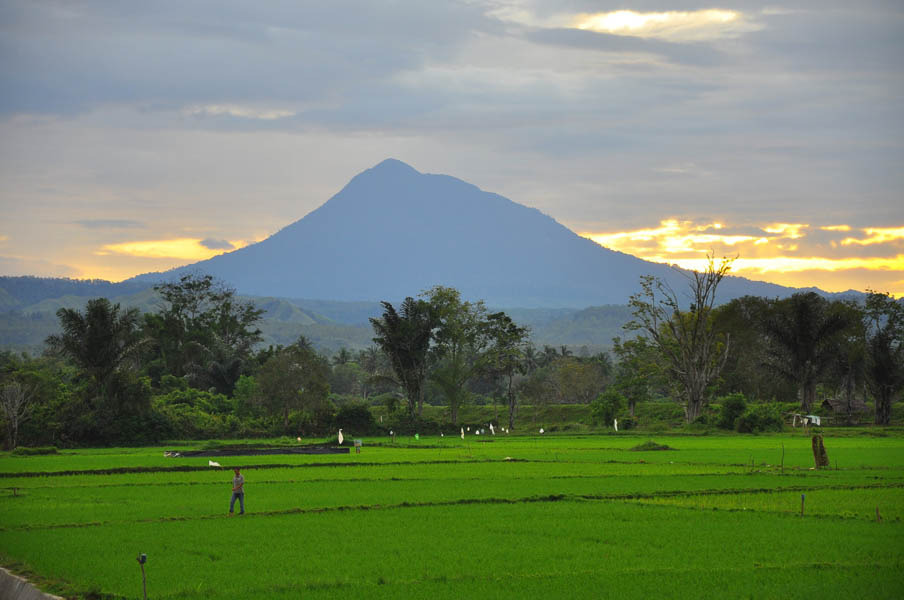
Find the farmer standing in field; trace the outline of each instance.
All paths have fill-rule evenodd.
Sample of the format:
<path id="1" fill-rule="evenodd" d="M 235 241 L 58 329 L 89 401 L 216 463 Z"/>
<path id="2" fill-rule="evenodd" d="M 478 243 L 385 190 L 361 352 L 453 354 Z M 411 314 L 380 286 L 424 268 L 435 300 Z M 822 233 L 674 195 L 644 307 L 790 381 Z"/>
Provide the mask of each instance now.
<path id="1" fill-rule="evenodd" d="M 240 504 L 240 515 L 244 514 L 244 493 L 243 488 L 244 482 L 244 478 L 240 473 L 240 468 L 234 468 L 234 473 L 232 493 L 229 510 L 230 517 L 234 512 L 234 505 L 237 498 Z"/>

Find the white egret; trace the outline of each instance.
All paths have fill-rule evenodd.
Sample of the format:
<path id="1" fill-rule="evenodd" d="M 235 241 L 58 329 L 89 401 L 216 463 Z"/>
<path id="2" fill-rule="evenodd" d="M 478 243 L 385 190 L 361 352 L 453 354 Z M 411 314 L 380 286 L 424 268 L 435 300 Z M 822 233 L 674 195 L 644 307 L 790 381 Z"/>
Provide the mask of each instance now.
<path id="1" fill-rule="evenodd" d="M 299 437 L 301 436 L 297 437 L 297 441 L 300 442 L 301 442 L 301 437 Z"/>
<path id="2" fill-rule="evenodd" d="M 342 445 L 344 440 L 344 437 L 342 433 L 342 429 L 340 428 L 338 432 L 338 441 L 339 445 Z"/>
<path id="3" fill-rule="evenodd" d="M 542 434 L 544 433 L 544 429 L 542 427 L 539 429 L 539 433 Z"/>
<path id="4" fill-rule="evenodd" d="M 617 433 L 618 430 L 618 423 L 617 419 L 618 418 L 614 419 L 614 428 Z"/>
<path id="5" fill-rule="evenodd" d="M 492 423 L 489 426 L 489 427 L 491 434 L 495 436 L 495 431 L 493 426 Z"/>
<path id="6" fill-rule="evenodd" d="M 480 435 L 480 430 L 475 430 L 475 435 Z"/>
<path id="7" fill-rule="evenodd" d="M 444 433 L 442 431 L 440 434 L 441 437 L 444 437 Z"/>
<path id="8" fill-rule="evenodd" d="M 220 463 L 219 463 L 215 461 L 210 461 L 209 459 L 208 464 L 209 466 L 216 467 L 221 467 Z"/>
<path id="9" fill-rule="evenodd" d="M 465 433 L 464 428 L 461 428 L 461 439 L 464 440 L 465 438 Z"/>

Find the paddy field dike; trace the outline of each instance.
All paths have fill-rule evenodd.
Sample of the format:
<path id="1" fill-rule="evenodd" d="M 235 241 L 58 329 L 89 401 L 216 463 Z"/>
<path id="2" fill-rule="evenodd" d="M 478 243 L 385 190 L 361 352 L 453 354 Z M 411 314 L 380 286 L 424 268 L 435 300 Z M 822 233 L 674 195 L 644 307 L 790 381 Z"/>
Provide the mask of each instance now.
<path id="1" fill-rule="evenodd" d="M 769 435 L 535 435 L 397 438 L 364 438 L 361 454 L 222 456 L 210 467 L 208 457 L 165 457 L 163 451 L 205 448 L 204 442 L 171 443 L 161 447 L 60 450 L 58 454 L 21 456 L 0 452 L 0 563 L 44 589 L 68 598 L 142 598 L 142 573 L 136 557 L 144 552 L 147 596 L 154 599 L 224 598 L 904 598 L 904 434 L 901 430 L 849 429 L 824 434 L 831 467 L 814 471 L 810 438 L 798 432 Z M 246 481 L 246 515 L 228 516 L 232 470 L 240 466 Z M 233 448 L 259 446 L 260 442 L 232 441 Z M 286 439 L 267 442 L 276 447 L 294 442 Z"/>

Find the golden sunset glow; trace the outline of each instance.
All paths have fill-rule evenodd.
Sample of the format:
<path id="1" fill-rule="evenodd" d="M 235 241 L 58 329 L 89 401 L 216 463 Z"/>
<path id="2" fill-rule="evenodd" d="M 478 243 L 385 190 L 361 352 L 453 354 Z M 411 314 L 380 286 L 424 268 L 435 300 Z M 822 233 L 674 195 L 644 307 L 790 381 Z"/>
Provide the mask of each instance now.
<path id="1" fill-rule="evenodd" d="M 899 240 L 904 240 L 904 226 L 897 228 L 868 228 L 863 230 L 868 237 L 864 239 L 859 239 L 851 237 L 845 239 L 841 241 L 841 245 L 866 245 L 881 244 Z"/>
<path id="2" fill-rule="evenodd" d="M 880 289 L 899 296 L 904 295 L 904 227 L 878 228 L 856 228 L 843 224 L 818 226 L 802 223 L 769 223 L 756 226 L 736 227 L 721 221 L 706 223 L 668 219 L 660 222 L 659 227 L 618 232 L 586 233 L 581 234 L 606 247 L 637 256 L 646 260 L 698 270 L 706 268 L 708 252 L 720 256 L 737 256 L 732 268 L 732 274 L 794 286 L 817 285 L 828 291 L 844 291 L 848 289 L 864 289 L 864 280 L 873 289 Z M 857 247 L 870 246 L 870 255 L 864 255 Z"/>
<path id="3" fill-rule="evenodd" d="M 705 9 L 707 10 L 654 12 L 641 13 L 629 10 L 620 10 L 602 13 L 578 15 L 575 19 L 573 26 L 578 29 L 617 35 L 668 39 L 674 41 L 693 41 L 735 36 L 741 33 L 760 29 L 757 25 L 746 20 L 743 14 L 733 10 Z"/>
<path id="4" fill-rule="evenodd" d="M 102 255 L 114 254 L 150 258 L 164 258 L 191 261 L 204 260 L 225 252 L 223 248 L 212 249 L 202 245 L 202 239 L 196 238 L 181 238 L 167 240 L 139 241 L 105 245 L 95 254 Z M 248 245 L 243 241 L 230 241 L 233 250 Z"/>

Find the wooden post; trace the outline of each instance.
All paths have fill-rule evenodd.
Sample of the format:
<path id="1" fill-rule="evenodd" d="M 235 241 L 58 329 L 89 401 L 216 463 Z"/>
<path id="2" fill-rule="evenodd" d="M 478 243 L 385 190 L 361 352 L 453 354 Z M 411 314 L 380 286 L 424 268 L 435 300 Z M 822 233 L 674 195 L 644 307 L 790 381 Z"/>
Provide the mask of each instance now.
<path id="1" fill-rule="evenodd" d="M 783 469 L 785 451 L 783 441 L 781 445 L 782 450 L 781 463 L 781 472 L 783 475 L 784 467 Z"/>
<path id="2" fill-rule="evenodd" d="M 829 460 L 827 454 L 823 441 L 823 435 L 817 434 L 812 436 L 811 442 L 815 463 L 815 467 L 818 469 L 830 466 Z"/>

